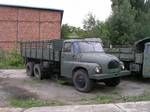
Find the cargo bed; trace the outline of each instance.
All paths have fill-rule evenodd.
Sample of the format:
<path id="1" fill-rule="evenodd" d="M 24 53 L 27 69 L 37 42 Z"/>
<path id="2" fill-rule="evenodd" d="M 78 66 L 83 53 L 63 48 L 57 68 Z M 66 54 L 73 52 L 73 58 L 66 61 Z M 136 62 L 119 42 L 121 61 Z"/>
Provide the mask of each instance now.
<path id="1" fill-rule="evenodd" d="M 60 57 L 62 45 L 63 42 L 60 40 L 55 40 L 51 41 L 38 41 L 26 42 L 22 42 L 21 45 L 21 53 L 23 57 L 34 59 L 49 61 L 60 61 Z"/>

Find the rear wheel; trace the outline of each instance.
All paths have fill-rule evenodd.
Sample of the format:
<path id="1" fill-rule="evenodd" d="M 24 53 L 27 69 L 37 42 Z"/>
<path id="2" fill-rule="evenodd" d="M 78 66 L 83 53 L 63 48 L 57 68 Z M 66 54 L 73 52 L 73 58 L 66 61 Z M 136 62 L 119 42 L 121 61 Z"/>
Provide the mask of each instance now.
<path id="1" fill-rule="evenodd" d="M 93 88 L 93 82 L 90 78 L 89 80 L 88 74 L 85 70 L 81 69 L 79 70 L 78 70 L 74 73 L 73 78 L 73 83 L 76 89 L 81 92 L 90 92 Z"/>
<path id="2" fill-rule="evenodd" d="M 43 71 L 41 65 L 39 64 L 35 64 L 34 67 L 34 74 L 37 79 L 42 80 L 44 77 Z"/>
<path id="3" fill-rule="evenodd" d="M 108 79 L 104 82 L 106 86 L 113 87 L 117 87 L 115 86 L 119 85 L 120 81 L 120 78 L 118 77 L 116 78 L 114 78 Z"/>
<path id="4" fill-rule="evenodd" d="M 34 76 L 34 72 L 33 67 L 34 69 L 34 63 L 32 62 L 28 62 L 26 65 L 26 72 L 28 76 Z"/>

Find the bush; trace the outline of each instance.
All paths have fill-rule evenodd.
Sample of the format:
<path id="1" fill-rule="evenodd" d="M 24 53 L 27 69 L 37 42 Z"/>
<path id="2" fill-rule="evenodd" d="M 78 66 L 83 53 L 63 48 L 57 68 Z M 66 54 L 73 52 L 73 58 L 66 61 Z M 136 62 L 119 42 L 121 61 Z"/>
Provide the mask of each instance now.
<path id="1" fill-rule="evenodd" d="M 9 52 L 5 52 L 1 50 L 0 51 L 0 69 L 4 69 L 17 68 L 24 68 L 24 63 L 23 58 L 22 58 L 20 53 L 19 52 L 14 50 L 15 51 Z"/>

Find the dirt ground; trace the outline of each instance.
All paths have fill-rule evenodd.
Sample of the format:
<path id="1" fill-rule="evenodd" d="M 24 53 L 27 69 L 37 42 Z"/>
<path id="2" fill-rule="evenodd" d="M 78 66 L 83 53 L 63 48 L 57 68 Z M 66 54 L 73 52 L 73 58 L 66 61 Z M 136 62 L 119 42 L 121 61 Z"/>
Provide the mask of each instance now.
<path id="1" fill-rule="evenodd" d="M 40 81 L 36 79 L 30 77 L 26 75 L 25 70 L 0 70 L 0 107 L 10 106 L 9 105 L 9 101 L 11 98 L 20 99 L 28 99 L 32 98 L 46 100 L 59 101 L 64 103 L 65 104 L 72 104 L 70 105 L 79 104 L 85 104 L 88 102 L 92 102 L 95 97 L 99 95 L 106 95 L 117 94 L 123 96 L 133 96 L 140 95 L 146 92 L 150 92 L 150 80 L 140 80 L 132 78 L 126 78 L 122 79 L 120 85 L 114 88 L 107 87 L 103 84 L 97 84 L 93 91 L 89 93 L 83 93 L 79 92 L 71 85 L 64 85 L 60 84 L 57 82 L 49 79 Z"/>

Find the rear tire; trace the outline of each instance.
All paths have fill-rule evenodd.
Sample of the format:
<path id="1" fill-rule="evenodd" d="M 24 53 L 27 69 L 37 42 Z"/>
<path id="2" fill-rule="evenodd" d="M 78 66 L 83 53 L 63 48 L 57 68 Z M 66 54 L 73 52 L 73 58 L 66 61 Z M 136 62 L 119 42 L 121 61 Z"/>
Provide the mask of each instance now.
<path id="1" fill-rule="evenodd" d="M 120 78 L 116 77 L 118 78 L 114 78 L 108 79 L 105 81 L 104 82 L 106 86 L 113 87 L 117 87 L 115 86 L 119 85 L 120 81 Z"/>
<path id="2" fill-rule="evenodd" d="M 88 74 L 85 70 L 81 69 L 79 70 L 78 70 L 74 73 L 73 78 L 73 83 L 76 89 L 81 92 L 86 92 L 86 93 L 91 91 L 93 88 L 93 82 L 90 78 L 89 80 Z"/>
<path id="3" fill-rule="evenodd" d="M 33 67 L 34 69 L 34 63 L 32 62 L 28 62 L 26 65 L 26 71 L 27 75 L 33 77 L 34 76 L 34 72 Z"/>
<path id="4" fill-rule="evenodd" d="M 42 68 L 40 64 L 35 64 L 34 67 L 34 74 L 37 79 L 42 80 L 44 77 Z"/>

